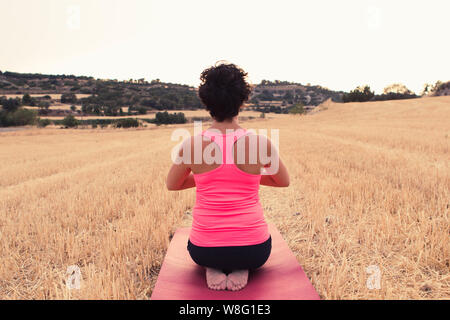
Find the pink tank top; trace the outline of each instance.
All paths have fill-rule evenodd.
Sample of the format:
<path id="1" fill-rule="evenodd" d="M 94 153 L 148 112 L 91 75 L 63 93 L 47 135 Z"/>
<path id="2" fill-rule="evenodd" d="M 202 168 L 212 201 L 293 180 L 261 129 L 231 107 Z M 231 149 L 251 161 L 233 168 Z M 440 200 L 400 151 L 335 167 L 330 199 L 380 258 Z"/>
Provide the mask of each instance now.
<path id="1" fill-rule="evenodd" d="M 189 239 L 195 245 L 205 247 L 242 246 L 259 244 L 266 241 L 270 236 L 267 223 L 264 218 L 263 211 L 259 198 L 259 188 L 261 176 L 244 172 L 234 164 L 233 150 L 234 142 L 243 136 L 252 133 L 245 130 L 239 129 L 227 134 L 223 134 L 205 130 L 201 134 L 208 137 L 216 143 L 220 149 L 222 156 L 222 161 L 219 167 L 207 172 L 194 175 L 196 186 L 196 201 L 193 211 L 193 221 Z"/>

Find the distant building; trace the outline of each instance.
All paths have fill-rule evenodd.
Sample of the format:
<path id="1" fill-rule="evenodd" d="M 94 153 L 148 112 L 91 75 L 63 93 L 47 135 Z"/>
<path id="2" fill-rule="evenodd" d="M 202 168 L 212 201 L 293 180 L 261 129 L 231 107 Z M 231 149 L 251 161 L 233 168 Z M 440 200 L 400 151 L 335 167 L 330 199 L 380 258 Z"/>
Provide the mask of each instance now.
<path id="1" fill-rule="evenodd" d="M 259 104 L 261 106 L 282 106 L 283 101 L 259 101 L 258 105 Z"/>

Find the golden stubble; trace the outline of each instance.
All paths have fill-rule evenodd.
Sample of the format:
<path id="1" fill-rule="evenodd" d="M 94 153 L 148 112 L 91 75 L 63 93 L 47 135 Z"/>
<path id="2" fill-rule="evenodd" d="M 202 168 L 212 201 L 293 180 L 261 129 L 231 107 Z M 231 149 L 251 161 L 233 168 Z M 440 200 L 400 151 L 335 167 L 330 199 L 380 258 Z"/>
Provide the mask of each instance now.
<path id="1" fill-rule="evenodd" d="M 450 96 L 410 100 L 344 104 L 324 103 L 315 114 L 306 116 L 276 115 L 243 123 L 246 128 L 280 130 L 280 153 L 291 175 L 291 186 L 280 189 L 261 187 L 260 196 L 267 220 L 277 226 L 323 299 L 450 299 L 449 291 L 450 125 Z M 196 190 L 170 192 L 165 189 L 165 178 L 171 164 L 170 151 L 177 144 L 169 139 L 174 128 L 186 127 L 193 133 L 193 124 L 145 129 L 116 129 L 78 130 L 36 129 L 0 134 L 0 299 L 149 299 L 171 236 L 177 228 L 190 223 Z M 66 269 L 74 264 L 80 268 L 82 276 L 81 289 L 68 289 Z M 381 289 L 367 289 L 367 267 L 373 265 L 380 269 Z"/>

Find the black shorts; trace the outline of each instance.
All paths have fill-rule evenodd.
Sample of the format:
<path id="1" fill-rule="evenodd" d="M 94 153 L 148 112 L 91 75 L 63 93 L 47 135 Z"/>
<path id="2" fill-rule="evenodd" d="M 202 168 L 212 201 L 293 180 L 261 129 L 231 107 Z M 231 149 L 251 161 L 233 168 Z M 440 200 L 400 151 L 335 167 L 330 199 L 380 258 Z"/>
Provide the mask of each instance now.
<path id="1" fill-rule="evenodd" d="M 242 270 L 246 269 L 250 270 L 259 268 L 267 261 L 270 255 L 272 246 L 272 240 L 270 236 L 269 239 L 262 243 L 256 245 L 242 246 L 209 247 L 202 247 L 194 245 L 188 240 L 187 249 L 193 261 L 200 266 L 212 268 L 221 270 L 228 274 L 232 271 L 237 270 Z"/>

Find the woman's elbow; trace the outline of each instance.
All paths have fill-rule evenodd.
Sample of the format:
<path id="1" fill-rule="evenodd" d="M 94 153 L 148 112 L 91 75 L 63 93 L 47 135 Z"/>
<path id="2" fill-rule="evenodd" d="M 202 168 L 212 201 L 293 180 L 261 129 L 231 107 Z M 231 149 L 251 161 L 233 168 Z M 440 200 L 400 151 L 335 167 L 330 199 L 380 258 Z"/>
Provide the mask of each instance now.
<path id="1" fill-rule="evenodd" d="M 279 187 L 289 187 L 290 183 L 289 181 L 286 181 L 281 183 L 280 182 Z"/>
<path id="2" fill-rule="evenodd" d="M 178 190 L 177 186 L 172 183 L 171 183 L 168 181 L 166 181 L 166 184 L 167 190 L 172 191 L 176 191 Z"/>
<path id="3" fill-rule="evenodd" d="M 290 183 L 290 181 L 289 177 L 286 177 L 286 178 L 281 181 L 280 180 L 279 186 L 282 187 L 289 187 Z"/>

